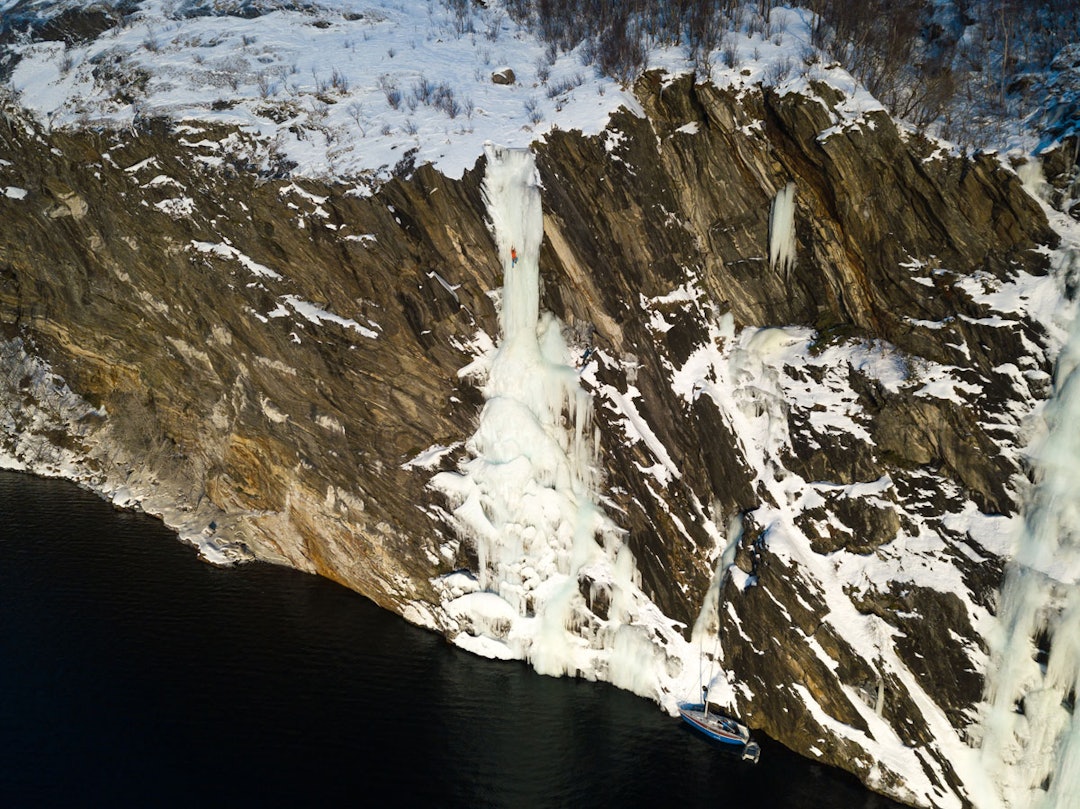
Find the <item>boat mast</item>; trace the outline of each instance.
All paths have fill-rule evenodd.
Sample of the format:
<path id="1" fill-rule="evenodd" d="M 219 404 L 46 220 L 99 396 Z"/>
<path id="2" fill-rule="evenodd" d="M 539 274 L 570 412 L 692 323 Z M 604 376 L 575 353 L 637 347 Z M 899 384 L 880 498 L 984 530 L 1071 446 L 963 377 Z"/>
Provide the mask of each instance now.
<path id="1" fill-rule="evenodd" d="M 708 718 L 709 710 L 708 691 L 715 675 L 715 669 L 720 649 L 719 637 L 720 631 L 720 613 L 722 593 L 728 574 L 727 568 L 725 568 L 716 592 L 715 613 L 714 617 L 716 630 L 715 641 L 715 649 L 710 662 L 708 677 L 708 683 L 702 683 L 702 694 L 704 706 L 704 717 Z M 702 649 L 705 643 L 702 639 Z"/>

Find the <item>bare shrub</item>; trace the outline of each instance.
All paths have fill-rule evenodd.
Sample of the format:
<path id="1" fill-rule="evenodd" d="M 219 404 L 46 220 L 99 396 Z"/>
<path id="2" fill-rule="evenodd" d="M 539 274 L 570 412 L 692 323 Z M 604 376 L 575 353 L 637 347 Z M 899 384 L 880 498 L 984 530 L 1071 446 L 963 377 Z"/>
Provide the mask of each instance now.
<path id="1" fill-rule="evenodd" d="M 764 78 L 765 84 L 772 86 L 777 86 L 783 83 L 790 76 L 794 66 L 792 59 L 786 55 L 769 64 L 765 72 Z"/>
<path id="2" fill-rule="evenodd" d="M 487 39 L 493 42 L 497 41 L 501 30 L 504 18 L 504 12 L 499 8 L 489 12 L 486 22 L 484 35 Z"/>
<path id="3" fill-rule="evenodd" d="M 580 72 L 570 76 L 550 83 L 547 88 L 547 94 L 548 98 L 554 98 L 575 88 L 584 84 L 584 76 Z"/>
<path id="4" fill-rule="evenodd" d="M 362 137 L 366 137 L 366 132 L 363 125 L 364 115 L 364 107 L 362 103 L 358 101 L 353 101 L 346 107 L 346 111 L 354 121 L 360 131 Z"/>
<path id="5" fill-rule="evenodd" d="M 525 110 L 529 121 L 534 125 L 539 124 L 543 119 L 543 113 L 536 98 L 530 96 L 524 103 Z"/>
<path id="6" fill-rule="evenodd" d="M 435 91 L 436 85 L 422 74 L 412 88 L 412 98 L 421 103 L 426 105 L 432 103 L 432 97 Z"/>
<path id="7" fill-rule="evenodd" d="M 460 114 L 462 110 L 460 103 L 456 100 L 453 88 L 442 82 L 435 90 L 432 96 L 432 105 L 445 113 L 452 119 L 456 118 Z"/>
<path id="8" fill-rule="evenodd" d="M 600 36 L 597 54 L 597 64 L 601 71 L 627 85 L 648 66 L 648 50 L 640 31 L 632 21 L 624 17 L 612 22 L 611 26 Z"/>
<path id="9" fill-rule="evenodd" d="M 738 44 L 734 37 L 729 35 L 725 35 L 722 40 L 721 47 L 721 59 L 724 65 L 730 69 L 736 69 L 740 63 L 738 48 Z"/>
<path id="10" fill-rule="evenodd" d="M 256 78 L 259 94 L 262 99 L 266 99 L 276 94 L 278 89 L 277 84 L 271 81 L 270 77 L 267 71 L 263 70 L 258 73 Z"/>
<path id="11" fill-rule="evenodd" d="M 720 15 L 711 3 L 692 3 L 687 12 L 683 29 L 690 60 L 697 76 L 708 76 L 711 72 L 710 57 L 721 41 Z"/>
<path id="12" fill-rule="evenodd" d="M 752 13 L 747 23 L 746 29 L 746 33 L 749 38 L 757 34 L 761 34 L 767 39 L 769 34 L 767 23 L 763 17 L 757 13 Z"/>
<path id="13" fill-rule="evenodd" d="M 402 100 L 402 93 L 393 77 L 388 74 L 383 74 L 379 77 L 378 84 L 383 92 L 390 107 L 396 111 L 400 108 Z"/>
<path id="14" fill-rule="evenodd" d="M 453 32 L 459 37 L 467 33 L 472 33 L 475 31 L 470 0 L 447 0 L 447 4 L 453 13 Z"/>

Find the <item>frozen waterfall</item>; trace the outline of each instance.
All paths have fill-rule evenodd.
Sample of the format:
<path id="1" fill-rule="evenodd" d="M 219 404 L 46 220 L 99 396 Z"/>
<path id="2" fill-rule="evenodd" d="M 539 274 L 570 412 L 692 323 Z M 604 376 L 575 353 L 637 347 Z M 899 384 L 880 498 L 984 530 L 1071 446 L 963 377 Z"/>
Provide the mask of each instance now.
<path id="1" fill-rule="evenodd" d="M 795 262 L 797 244 L 794 224 L 795 204 L 795 183 L 789 183 L 778 191 L 770 207 L 769 228 L 769 260 L 771 270 L 778 268 L 785 273 L 791 270 Z"/>
<path id="2" fill-rule="evenodd" d="M 1047 435 L 1035 459 L 1038 478 L 1014 555 L 1007 568 L 1001 599 L 996 637 L 991 638 L 991 663 L 987 678 L 988 713 L 984 722 L 982 758 L 1004 804 L 1015 809 L 1064 809 L 1075 806 L 1080 794 L 1080 728 L 1073 710 L 1080 671 L 1080 385 L 1080 322 L 1075 322 L 1069 341 L 1058 360 L 1055 396 L 1047 407 Z"/>
<path id="3" fill-rule="evenodd" d="M 675 627 L 642 592 L 636 563 L 623 534 L 597 504 L 596 441 L 592 426 L 591 397 L 582 387 L 559 320 L 539 307 L 539 256 L 544 231 L 540 186 L 532 152 L 488 146 L 483 194 L 504 276 L 500 317 L 501 334 L 497 348 L 474 363 L 469 372 L 483 378 L 484 403 L 476 430 L 466 443 L 467 457 L 456 471 L 436 474 L 431 485 L 446 495 L 458 535 L 477 553 L 475 578 L 457 572 L 436 580 L 456 644 L 487 657 L 527 659 L 541 674 L 573 674 L 605 680 L 670 706 L 685 689 L 679 678 L 687 645 Z"/>

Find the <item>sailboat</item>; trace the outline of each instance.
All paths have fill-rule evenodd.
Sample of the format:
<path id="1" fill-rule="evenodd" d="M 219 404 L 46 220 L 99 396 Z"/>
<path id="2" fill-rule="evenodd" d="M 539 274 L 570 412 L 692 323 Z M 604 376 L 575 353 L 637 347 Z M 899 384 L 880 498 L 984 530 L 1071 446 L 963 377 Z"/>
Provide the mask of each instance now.
<path id="1" fill-rule="evenodd" d="M 731 745 L 733 751 L 741 749 L 741 759 L 756 763 L 760 756 L 760 745 L 751 739 L 749 728 L 732 718 L 714 711 L 710 713 L 710 706 L 708 700 L 708 686 L 702 686 L 703 701 L 699 704 L 684 704 L 679 706 L 679 712 L 682 719 L 694 729 L 717 742 L 726 745 Z"/>
<path id="2" fill-rule="evenodd" d="M 699 669 L 699 682 L 702 694 L 702 702 L 694 704 L 680 704 L 679 711 L 681 718 L 695 730 L 735 752 L 741 753 L 741 758 L 756 764 L 760 756 L 760 745 L 752 740 L 747 726 L 732 718 L 711 710 L 708 698 L 709 686 L 713 681 L 713 665 L 719 655 L 714 653 L 707 681 Z M 736 515 L 729 527 L 729 532 L 734 538 L 721 561 L 721 567 L 724 571 L 715 585 L 716 591 L 715 607 L 717 622 L 716 645 L 719 653 L 719 620 L 721 595 L 727 575 L 727 568 L 734 560 L 734 549 L 741 533 L 741 519 Z M 704 658 L 704 651 L 702 647 L 700 663 Z"/>

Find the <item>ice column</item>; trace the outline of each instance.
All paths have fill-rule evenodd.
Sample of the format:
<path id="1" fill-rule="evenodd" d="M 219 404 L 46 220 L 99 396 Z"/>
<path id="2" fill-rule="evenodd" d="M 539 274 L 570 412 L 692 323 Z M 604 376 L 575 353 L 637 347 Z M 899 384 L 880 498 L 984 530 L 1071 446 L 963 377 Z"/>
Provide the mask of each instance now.
<path id="1" fill-rule="evenodd" d="M 457 503 L 453 513 L 461 531 L 476 544 L 481 589 L 506 601 L 515 617 L 509 630 L 496 633 L 514 656 L 528 657 L 541 672 L 561 674 L 583 665 L 573 662 L 566 629 L 574 627 L 581 598 L 577 588 L 577 571 L 604 555 L 597 537 L 614 528 L 594 504 L 592 476 L 593 440 L 586 430 L 591 421 L 591 399 L 581 387 L 556 318 L 539 312 L 539 255 L 543 232 L 540 190 L 532 152 L 488 146 L 483 192 L 504 274 L 500 338 L 483 391 L 486 400 L 477 430 L 466 445 L 471 457 L 457 474 L 443 473 L 432 482 Z"/>
<path id="2" fill-rule="evenodd" d="M 539 314 L 539 253 L 544 229 L 540 189 L 532 152 L 522 149 L 506 149 L 487 145 L 488 168 L 482 188 L 504 272 L 501 318 L 502 336 L 484 392 L 487 403 L 471 448 L 479 455 L 502 464 L 522 457 L 529 461 L 531 474 L 542 484 L 575 499 L 575 507 L 591 499 L 591 466 L 593 455 L 585 431 L 591 420 L 591 399 L 580 387 L 578 375 L 571 363 L 559 322 L 549 313 Z"/>
<path id="3" fill-rule="evenodd" d="M 597 444 L 591 429 L 591 398 L 582 387 L 558 319 L 540 309 L 539 257 L 543 232 L 540 186 L 531 152 L 488 146 L 483 193 L 504 275 L 500 314 L 501 333 L 496 350 L 473 365 L 469 373 L 487 371 L 483 389 L 485 401 L 476 431 L 466 442 L 467 457 L 454 472 L 437 473 L 431 484 L 446 495 L 457 531 L 477 550 L 477 581 L 463 584 L 454 572 L 445 578 L 459 582 L 445 594 L 444 607 L 457 645 L 491 657 L 527 659 L 541 674 L 575 674 L 602 679 L 669 705 L 685 692 L 682 660 L 689 652 L 677 624 L 662 613 L 642 590 L 636 561 L 621 532 L 600 507 L 594 473 Z"/>
<path id="4" fill-rule="evenodd" d="M 540 190 L 532 153 L 524 149 L 508 149 L 487 145 L 487 168 L 482 189 L 495 241 L 504 272 L 504 298 L 501 316 L 503 350 L 510 343 L 521 343 L 535 351 L 539 308 L 539 254 L 543 233 L 543 219 Z M 516 252 L 516 262 L 511 255 Z"/>
<path id="5" fill-rule="evenodd" d="M 982 752 L 986 767 L 1006 806 L 1058 809 L 1075 806 L 1080 792 L 1080 729 L 1073 709 L 1080 671 L 1080 370 L 1080 321 L 1058 361 L 1055 397 L 1047 407 L 1047 437 L 1036 458 L 1037 482 L 1015 553 L 1007 568 L 999 612 L 997 635 L 992 640 L 992 656 L 987 678 L 987 696 L 990 706 L 984 725 Z"/>
<path id="6" fill-rule="evenodd" d="M 771 206 L 769 225 L 769 252 L 770 268 L 775 269 L 779 267 L 782 272 L 787 272 L 794 265 L 796 253 L 796 242 L 794 224 L 795 200 L 795 183 L 789 183 L 778 192 Z"/>

